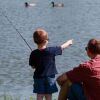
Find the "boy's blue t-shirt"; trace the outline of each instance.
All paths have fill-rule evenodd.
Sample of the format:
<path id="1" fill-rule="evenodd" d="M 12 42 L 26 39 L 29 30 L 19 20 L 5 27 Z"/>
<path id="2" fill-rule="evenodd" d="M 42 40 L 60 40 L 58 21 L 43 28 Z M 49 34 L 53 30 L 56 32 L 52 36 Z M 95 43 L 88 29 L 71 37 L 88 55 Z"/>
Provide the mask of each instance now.
<path id="1" fill-rule="evenodd" d="M 61 47 L 48 47 L 46 48 L 41 50 L 37 49 L 32 51 L 30 55 L 29 61 L 29 65 L 32 66 L 34 66 L 35 69 L 34 76 L 32 77 L 36 78 L 40 78 L 50 76 L 57 74 L 57 71 L 55 61 L 55 56 L 60 55 L 62 54 L 62 50 Z"/>

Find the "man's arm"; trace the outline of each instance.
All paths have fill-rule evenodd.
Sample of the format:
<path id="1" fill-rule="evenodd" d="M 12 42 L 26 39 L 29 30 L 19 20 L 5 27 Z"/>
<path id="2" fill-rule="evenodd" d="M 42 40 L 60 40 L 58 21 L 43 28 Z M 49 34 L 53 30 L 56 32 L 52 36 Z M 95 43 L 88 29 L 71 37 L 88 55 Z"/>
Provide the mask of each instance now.
<path id="1" fill-rule="evenodd" d="M 61 86 L 67 81 L 70 86 L 71 84 L 71 82 L 68 78 L 65 72 L 64 74 L 60 75 L 57 79 L 57 83 Z"/>

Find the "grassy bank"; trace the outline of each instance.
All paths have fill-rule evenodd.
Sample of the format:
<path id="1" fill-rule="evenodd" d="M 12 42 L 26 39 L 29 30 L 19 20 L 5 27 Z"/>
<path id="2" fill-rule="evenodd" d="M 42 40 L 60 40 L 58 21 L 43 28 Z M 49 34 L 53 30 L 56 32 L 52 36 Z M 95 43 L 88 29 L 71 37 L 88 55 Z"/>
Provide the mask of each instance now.
<path id="1" fill-rule="evenodd" d="M 13 96 L 7 95 L 2 95 L 1 97 L 0 95 L 0 100 L 20 100 L 20 97 Z M 31 96 L 27 99 L 26 98 L 24 99 L 22 100 L 37 100 Z"/>
<path id="2" fill-rule="evenodd" d="M 36 98 L 35 98 L 32 96 L 31 96 L 28 98 L 21 99 L 20 97 L 8 95 L 2 95 L 1 97 L 0 95 L 0 100 L 36 100 Z M 56 100 L 58 99 L 54 99 L 52 100 Z"/>

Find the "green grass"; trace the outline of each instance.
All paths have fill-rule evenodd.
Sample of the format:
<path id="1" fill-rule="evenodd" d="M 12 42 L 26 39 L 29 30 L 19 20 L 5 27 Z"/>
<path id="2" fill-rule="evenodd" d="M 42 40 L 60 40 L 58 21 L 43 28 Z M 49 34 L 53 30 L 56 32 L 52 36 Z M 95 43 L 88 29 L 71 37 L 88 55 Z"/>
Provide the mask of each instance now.
<path id="1" fill-rule="evenodd" d="M 9 95 L 2 95 L 1 97 L 0 95 L 0 100 L 20 100 L 20 97 L 13 97 Z M 28 100 L 35 100 L 31 95 Z M 23 99 L 26 100 L 28 99 Z"/>
<path id="2" fill-rule="evenodd" d="M 0 100 L 20 100 L 20 97 L 16 96 L 6 95 L 1 95 L 0 98 Z M 23 100 L 35 100 L 37 99 L 32 96 L 30 96 L 30 97 L 26 99 L 25 97 Z M 52 100 L 56 100 L 58 99 L 54 99 Z M 22 99 L 21 98 L 21 100 L 22 100 Z"/>

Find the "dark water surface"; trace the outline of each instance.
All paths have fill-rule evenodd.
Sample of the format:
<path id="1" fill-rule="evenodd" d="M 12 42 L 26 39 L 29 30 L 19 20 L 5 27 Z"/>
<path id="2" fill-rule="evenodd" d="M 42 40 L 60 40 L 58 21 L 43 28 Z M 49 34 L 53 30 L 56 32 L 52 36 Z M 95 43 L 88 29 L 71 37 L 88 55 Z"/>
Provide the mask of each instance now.
<path id="1" fill-rule="evenodd" d="M 4 94 L 8 94 L 21 96 L 22 100 L 23 100 L 24 97 L 28 97 L 33 94 L 32 93 L 32 87 L 33 81 L 32 79 L 33 71 L 29 65 L 28 64 L 28 59 L 31 51 L 30 50 L 21 38 L 2 14 L 2 11 L 6 14 L 20 32 L 32 48 L 35 49 L 36 47 L 32 40 L 32 34 L 36 28 L 41 27 L 45 29 L 49 34 L 50 42 L 49 40 L 49 45 L 59 45 L 63 43 L 65 41 L 72 38 L 74 39 L 74 44 L 69 48 L 65 50 L 64 51 L 62 56 L 58 56 L 56 61 L 57 67 L 59 73 L 58 75 L 78 65 L 79 63 L 84 61 L 88 59 L 88 58 L 84 49 L 89 39 L 93 38 L 97 38 L 100 39 L 100 0 L 55 0 L 55 2 L 63 2 L 65 6 L 62 8 L 52 8 L 50 4 L 51 0 L 33 0 L 36 5 L 35 7 L 26 8 L 24 7 L 24 3 L 26 0 L 0 0 L 0 95 Z M 57 98 L 57 94 L 54 94 L 53 98 Z M 27 1 L 28 2 L 33 3 L 33 1 L 31 0 L 27 0 Z"/>

